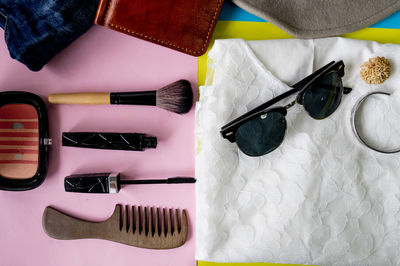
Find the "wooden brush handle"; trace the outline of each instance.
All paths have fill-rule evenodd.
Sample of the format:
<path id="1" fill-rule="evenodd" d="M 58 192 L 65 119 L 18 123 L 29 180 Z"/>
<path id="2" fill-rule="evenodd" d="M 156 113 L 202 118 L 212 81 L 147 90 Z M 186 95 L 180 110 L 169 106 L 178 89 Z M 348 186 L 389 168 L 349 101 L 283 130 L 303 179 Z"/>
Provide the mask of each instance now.
<path id="1" fill-rule="evenodd" d="M 110 104 L 110 93 L 105 92 L 107 93 L 72 93 L 54 94 L 50 94 L 48 97 L 48 101 L 53 104 L 80 104 L 91 105 Z"/>
<path id="2" fill-rule="evenodd" d="M 108 239 L 107 235 L 109 224 L 107 221 L 103 222 L 90 222 L 82 220 L 72 217 L 57 210 L 51 207 L 46 207 L 46 208 L 43 214 L 42 223 L 44 229 L 47 235 L 56 239 L 67 240 L 74 239 L 93 238 Z"/>

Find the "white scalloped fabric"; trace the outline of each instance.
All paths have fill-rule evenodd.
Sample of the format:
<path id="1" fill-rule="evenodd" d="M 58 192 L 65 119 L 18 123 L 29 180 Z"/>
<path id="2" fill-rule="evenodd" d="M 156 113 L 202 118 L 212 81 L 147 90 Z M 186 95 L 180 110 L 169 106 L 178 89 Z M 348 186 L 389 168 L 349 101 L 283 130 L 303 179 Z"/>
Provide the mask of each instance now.
<path id="1" fill-rule="evenodd" d="M 372 151 L 359 143 L 351 129 L 350 117 L 352 108 L 361 97 L 371 91 L 379 90 L 392 93 L 391 97 L 383 96 L 374 96 L 366 102 L 359 115 L 363 132 L 375 145 L 389 147 L 400 145 L 400 46 L 396 45 L 340 38 L 328 38 L 312 40 L 286 40 L 244 41 L 240 39 L 217 40 L 209 53 L 208 64 L 207 85 L 200 87 L 200 98 L 196 111 L 196 137 L 199 144 L 196 159 L 196 199 L 197 203 L 196 226 L 196 260 L 223 262 L 264 262 L 333 265 L 400 265 L 400 154 L 386 155 Z M 260 157 L 249 157 L 240 152 L 236 145 L 221 137 L 219 131 L 224 124 L 273 97 L 289 89 L 288 84 L 293 84 L 330 61 L 342 59 L 345 64 L 344 86 L 354 88 L 351 93 L 343 96 L 341 105 L 331 116 L 323 120 L 313 120 L 300 104 L 290 108 L 286 117 L 288 126 L 285 138 L 279 148 L 268 154 Z M 385 56 L 392 63 L 392 74 L 386 82 L 380 85 L 369 85 L 360 79 L 359 70 L 362 63 L 375 56 Z"/>

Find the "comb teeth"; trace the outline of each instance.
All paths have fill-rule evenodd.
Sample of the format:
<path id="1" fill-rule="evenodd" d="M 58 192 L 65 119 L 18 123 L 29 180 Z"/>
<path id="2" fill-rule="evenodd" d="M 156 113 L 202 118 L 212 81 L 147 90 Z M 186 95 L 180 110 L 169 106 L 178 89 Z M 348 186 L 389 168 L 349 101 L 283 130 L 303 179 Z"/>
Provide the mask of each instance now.
<path id="1" fill-rule="evenodd" d="M 186 213 L 183 209 L 182 214 L 176 209 L 157 208 L 151 207 L 134 206 L 130 207 L 126 205 L 123 209 L 121 205 L 118 205 L 120 210 L 120 231 L 134 234 L 135 235 L 144 235 L 148 237 L 164 236 L 180 234 L 182 230 L 182 219 L 186 219 Z"/>

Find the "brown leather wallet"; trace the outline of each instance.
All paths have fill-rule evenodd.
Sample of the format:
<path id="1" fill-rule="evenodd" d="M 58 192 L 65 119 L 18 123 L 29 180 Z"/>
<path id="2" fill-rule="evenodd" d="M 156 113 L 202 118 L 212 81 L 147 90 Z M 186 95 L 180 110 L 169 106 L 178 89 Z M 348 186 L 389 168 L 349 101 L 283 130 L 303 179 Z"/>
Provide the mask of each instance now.
<path id="1" fill-rule="evenodd" d="M 95 23 L 112 29 L 127 34 L 167 47 L 195 56 L 199 56 L 205 53 L 221 9 L 224 0 L 121 0 L 100 0 L 99 6 L 96 14 Z"/>

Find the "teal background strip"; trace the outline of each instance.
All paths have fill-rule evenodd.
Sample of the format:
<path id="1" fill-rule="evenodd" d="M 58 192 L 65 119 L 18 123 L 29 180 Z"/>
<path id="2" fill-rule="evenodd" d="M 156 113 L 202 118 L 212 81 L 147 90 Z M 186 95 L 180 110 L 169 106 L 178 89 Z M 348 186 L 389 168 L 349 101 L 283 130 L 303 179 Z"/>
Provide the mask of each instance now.
<path id="1" fill-rule="evenodd" d="M 400 11 L 397 11 L 397 12 L 390 16 L 371 26 L 369 27 L 377 28 L 381 28 L 396 29 L 400 29 Z"/>
<path id="2" fill-rule="evenodd" d="M 219 20 L 234 21 L 239 21 L 258 22 L 265 22 L 265 20 L 258 17 L 242 9 L 234 4 L 230 1 L 224 1 L 224 3 L 222 7 L 221 12 L 219 16 Z"/>
<path id="3" fill-rule="evenodd" d="M 222 8 L 219 18 L 219 20 L 236 21 L 260 22 L 265 22 L 265 20 L 258 17 L 240 8 L 231 2 L 229 1 L 225 1 Z M 400 29 L 400 11 L 397 11 L 396 13 L 369 27 L 376 28 L 399 29 Z"/>

